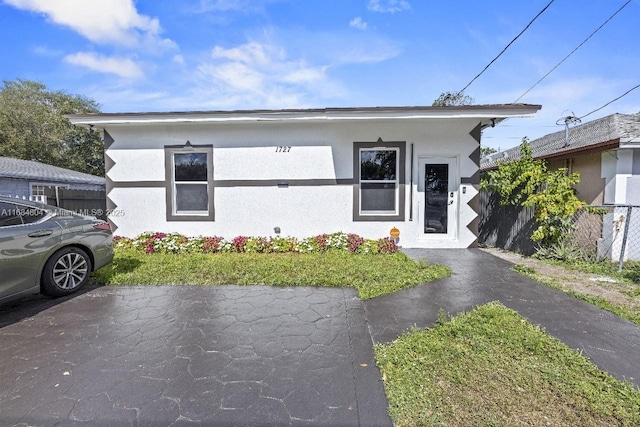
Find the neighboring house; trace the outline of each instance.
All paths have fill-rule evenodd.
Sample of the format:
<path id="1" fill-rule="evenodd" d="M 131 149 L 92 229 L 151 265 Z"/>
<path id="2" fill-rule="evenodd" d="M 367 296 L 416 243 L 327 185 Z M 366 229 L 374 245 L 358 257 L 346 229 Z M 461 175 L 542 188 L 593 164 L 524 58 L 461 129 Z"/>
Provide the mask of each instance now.
<path id="1" fill-rule="evenodd" d="M 550 134 L 530 142 L 533 158 L 547 160 L 550 170 L 566 167 L 569 172 L 579 172 L 581 180 L 575 187 L 578 197 L 591 205 L 609 205 L 613 206 L 640 205 L 640 114 L 613 114 L 608 116 Z M 520 154 L 520 147 L 516 147 L 481 159 L 481 172 L 496 168 L 501 161 L 518 158 Z M 620 215 L 626 215 L 626 209 L 616 208 L 615 213 L 604 218 L 602 236 L 616 235 L 606 228 L 620 225 Z M 606 247 L 613 260 L 620 254 L 620 243 L 600 241 L 599 247 Z M 640 255 L 640 241 L 635 238 L 637 248 L 628 247 L 626 252 Z M 631 219 L 631 224 L 637 224 L 640 230 L 640 208 Z"/>
<path id="2" fill-rule="evenodd" d="M 400 232 L 399 243 L 406 247 L 468 247 L 476 245 L 479 172 L 479 145 L 482 129 L 507 118 L 533 116 L 541 107 L 537 105 L 511 104 L 455 107 L 396 107 L 149 113 L 115 113 L 67 115 L 73 124 L 102 129 L 104 133 L 107 180 L 107 200 L 112 226 L 120 235 L 133 236 L 145 231 L 177 232 L 187 235 L 219 235 L 228 239 L 238 235 L 307 237 L 318 234 L 343 231 L 369 238 L 386 237 L 394 227 Z"/>
<path id="3" fill-rule="evenodd" d="M 0 157 L 0 195 L 35 200 L 54 205 L 59 207 L 60 191 L 69 190 L 104 192 L 106 182 L 105 178 L 95 176 L 63 168 L 32 161 L 4 157 Z"/>
<path id="4" fill-rule="evenodd" d="M 612 204 L 618 205 L 635 204 L 640 205 L 640 150 L 640 114 L 613 114 L 608 116 L 569 128 L 567 134 L 564 129 L 529 142 L 535 159 L 546 159 L 551 170 L 566 166 L 570 172 L 579 172 L 582 181 L 576 186 L 578 196 L 591 205 Z M 513 148 L 481 159 L 481 172 L 496 168 L 500 161 L 518 158 L 520 154 L 520 147 Z"/>

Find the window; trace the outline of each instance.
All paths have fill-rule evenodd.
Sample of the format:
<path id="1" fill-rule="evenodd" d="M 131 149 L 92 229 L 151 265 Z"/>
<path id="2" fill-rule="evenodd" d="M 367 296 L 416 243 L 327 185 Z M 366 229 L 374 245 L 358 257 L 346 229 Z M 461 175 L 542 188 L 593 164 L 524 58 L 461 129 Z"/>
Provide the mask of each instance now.
<path id="1" fill-rule="evenodd" d="M 398 203 L 397 196 L 397 189 L 398 185 L 397 176 L 397 149 L 360 149 L 360 213 L 379 214 L 383 215 L 388 214 L 397 214 Z"/>
<path id="2" fill-rule="evenodd" d="M 367 221 L 404 220 L 404 161 L 405 155 L 404 150 L 405 142 L 387 143 L 379 141 L 375 143 L 354 143 L 354 174 L 357 178 L 356 188 L 354 188 L 354 220 Z"/>
<path id="3" fill-rule="evenodd" d="M 176 147 L 165 147 L 165 164 L 168 187 L 167 192 L 167 221 L 200 221 L 213 220 L 212 146 L 192 146 L 188 143 L 186 146 Z"/>
<path id="4" fill-rule="evenodd" d="M 49 213 L 44 210 L 39 209 L 29 206 L 4 202 L 0 202 L 0 227 L 28 224 L 37 222 L 44 218 Z"/>
<path id="5" fill-rule="evenodd" d="M 173 158 L 174 180 L 175 188 L 174 195 L 175 199 L 174 210 L 176 214 L 186 214 L 191 213 L 195 214 L 208 212 L 208 192 L 207 153 L 173 153 Z"/>
<path id="6" fill-rule="evenodd" d="M 45 187 L 44 185 L 36 184 L 32 184 L 31 187 L 31 194 L 29 199 L 33 201 L 35 201 L 47 204 L 48 202 L 47 197 L 45 193 Z"/>
<path id="7" fill-rule="evenodd" d="M 45 194 L 45 186 L 43 185 L 39 185 L 33 184 L 31 187 L 31 195 L 34 196 L 44 196 Z"/>

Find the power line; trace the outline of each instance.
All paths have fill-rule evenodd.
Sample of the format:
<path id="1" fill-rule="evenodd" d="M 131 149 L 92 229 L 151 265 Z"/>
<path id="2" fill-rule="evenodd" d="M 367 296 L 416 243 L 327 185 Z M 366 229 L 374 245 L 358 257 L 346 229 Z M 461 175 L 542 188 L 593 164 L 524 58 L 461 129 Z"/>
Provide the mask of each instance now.
<path id="1" fill-rule="evenodd" d="M 640 87 L 640 83 L 634 87 L 628 90 L 628 91 L 614 99 L 608 102 L 602 106 L 578 118 L 579 120 L 584 118 L 602 109 L 625 96 L 634 90 Z"/>
<path id="2" fill-rule="evenodd" d="M 527 25 L 503 50 L 477 75 L 459 92 L 463 92 L 479 77 L 504 53 L 522 34 L 526 31 L 539 16 L 546 11 L 546 9 L 556 0 L 551 0 Z"/>
<path id="3" fill-rule="evenodd" d="M 594 35 L 602 28 L 614 17 L 625 7 L 632 1 L 629 0 L 623 5 L 601 25 L 594 31 L 581 43 L 572 51 L 541 78 L 533 85 L 523 93 L 520 97 L 516 99 L 513 103 L 516 103 L 547 77 L 567 59 L 581 47 Z"/>

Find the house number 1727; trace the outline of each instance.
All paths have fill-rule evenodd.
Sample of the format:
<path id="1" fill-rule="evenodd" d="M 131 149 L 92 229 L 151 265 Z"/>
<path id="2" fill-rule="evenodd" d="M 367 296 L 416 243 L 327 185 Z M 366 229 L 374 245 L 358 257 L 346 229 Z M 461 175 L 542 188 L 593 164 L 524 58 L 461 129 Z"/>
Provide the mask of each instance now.
<path id="1" fill-rule="evenodd" d="M 290 152 L 291 148 L 291 146 L 276 146 L 276 152 L 281 153 L 285 153 Z"/>

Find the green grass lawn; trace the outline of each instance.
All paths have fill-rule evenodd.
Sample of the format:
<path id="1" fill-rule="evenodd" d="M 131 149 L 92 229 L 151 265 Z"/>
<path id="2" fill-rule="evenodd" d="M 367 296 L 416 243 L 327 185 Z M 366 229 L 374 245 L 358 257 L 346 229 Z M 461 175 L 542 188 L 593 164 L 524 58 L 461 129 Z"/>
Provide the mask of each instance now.
<path id="1" fill-rule="evenodd" d="M 212 285 L 230 284 L 245 285 L 306 286 L 355 287 L 363 300 L 438 279 L 450 275 L 451 271 L 448 267 L 415 262 L 402 253 L 388 254 L 354 254 L 337 251 L 303 254 L 288 253 L 276 254 L 242 253 L 195 254 L 144 254 L 138 251 L 117 249 L 113 263 L 95 272 L 92 278 L 94 284 L 116 285 L 177 284 Z"/>
<path id="2" fill-rule="evenodd" d="M 393 421 L 398 426 L 446 425 L 451 426 L 488 425 L 593 426 L 621 425 L 634 426 L 640 425 L 640 392 L 628 383 L 621 382 L 599 370 L 585 358 L 528 322 L 515 312 L 497 303 L 491 303 L 447 321 L 442 321 L 432 329 L 407 333 L 388 345 L 376 345 L 377 362 L 382 372 Z"/>

